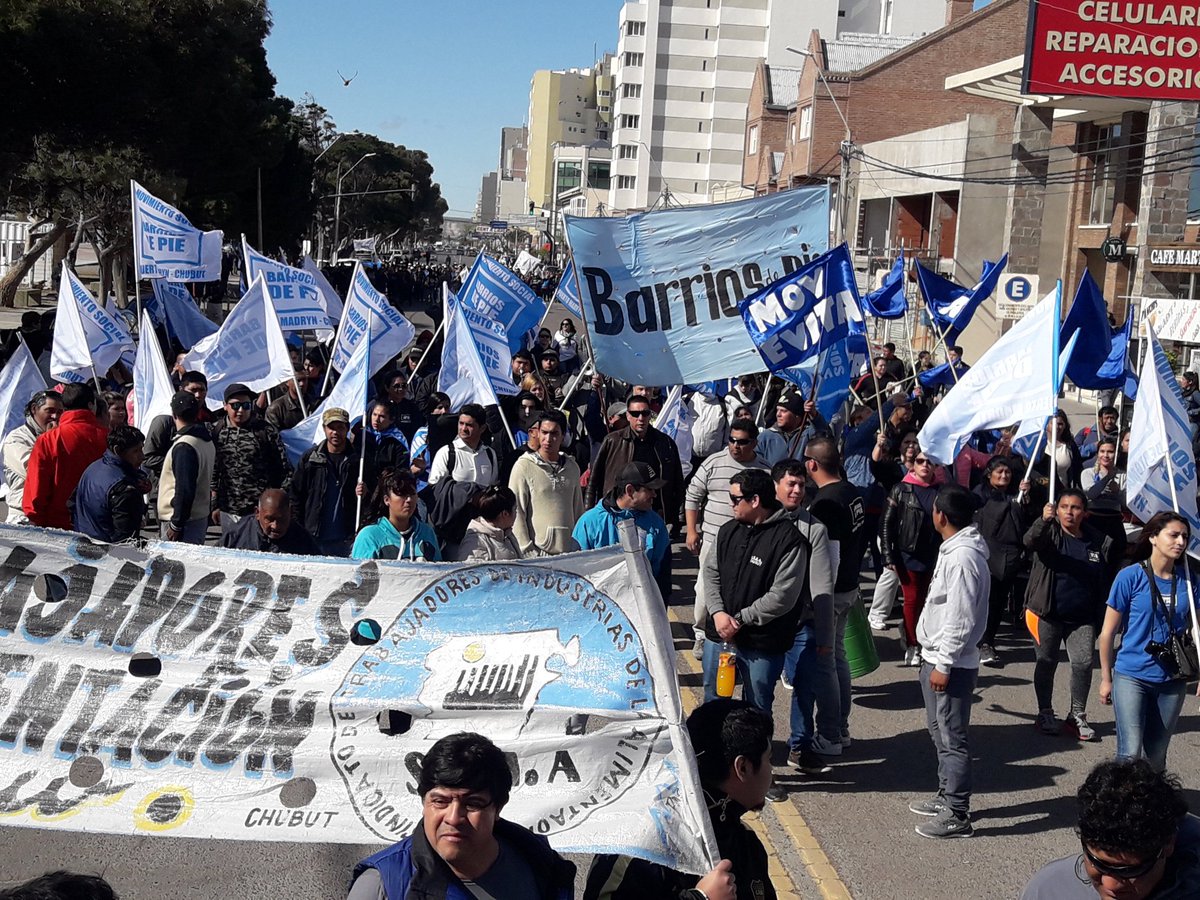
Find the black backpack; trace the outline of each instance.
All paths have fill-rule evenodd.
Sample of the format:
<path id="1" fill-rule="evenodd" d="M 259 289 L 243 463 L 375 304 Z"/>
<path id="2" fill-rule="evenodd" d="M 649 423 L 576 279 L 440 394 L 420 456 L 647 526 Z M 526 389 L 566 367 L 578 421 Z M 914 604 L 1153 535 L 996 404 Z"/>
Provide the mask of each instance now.
<path id="1" fill-rule="evenodd" d="M 474 516 L 473 498 L 484 489 L 473 482 L 456 482 L 453 475 L 456 463 L 456 449 L 452 441 L 448 446 L 447 475 L 435 484 L 429 485 L 421 492 L 426 508 L 428 522 L 438 536 L 443 548 L 461 543 L 471 520 Z M 484 450 L 490 454 L 495 471 L 499 471 L 495 452 L 489 445 Z"/>

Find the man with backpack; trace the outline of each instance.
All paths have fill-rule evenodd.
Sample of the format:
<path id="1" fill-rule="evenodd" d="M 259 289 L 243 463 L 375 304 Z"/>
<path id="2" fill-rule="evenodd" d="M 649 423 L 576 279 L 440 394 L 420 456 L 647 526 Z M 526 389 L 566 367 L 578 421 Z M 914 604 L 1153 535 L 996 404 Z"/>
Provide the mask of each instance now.
<path id="1" fill-rule="evenodd" d="M 477 404 L 465 404 L 458 414 L 458 436 L 448 445 L 438 450 L 430 468 L 429 483 L 434 486 L 447 477 L 456 482 L 472 482 L 480 488 L 487 488 L 498 481 L 500 468 L 495 450 L 483 442 L 487 429 L 487 418 L 483 407 Z"/>

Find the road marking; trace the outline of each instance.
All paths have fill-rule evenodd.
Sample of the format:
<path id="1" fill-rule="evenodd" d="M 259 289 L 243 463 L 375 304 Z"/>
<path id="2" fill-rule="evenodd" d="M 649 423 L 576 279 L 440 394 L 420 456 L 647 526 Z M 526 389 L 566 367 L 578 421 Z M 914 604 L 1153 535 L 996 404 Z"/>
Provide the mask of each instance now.
<path id="1" fill-rule="evenodd" d="M 778 816 L 782 828 L 824 900 L 853 900 L 852 894 L 842 880 L 790 796 L 785 802 L 771 804 L 771 809 Z M 800 894 L 790 875 L 780 861 L 760 815 L 750 814 L 745 821 L 759 836 L 767 850 L 769 869 L 780 900 L 799 900 Z M 702 673 L 702 665 L 692 654 L 690 646 L 676 652 L 677 667 L 693 674 Z M 680 690 L 685 714 L 690 714 L 701 701 L 703 695 L 702 688 L 689 688 Z M 676 611 L 677 607 L 668 607 L 668 619 L 691 627 L 691 623 L 680 618 Z"/>

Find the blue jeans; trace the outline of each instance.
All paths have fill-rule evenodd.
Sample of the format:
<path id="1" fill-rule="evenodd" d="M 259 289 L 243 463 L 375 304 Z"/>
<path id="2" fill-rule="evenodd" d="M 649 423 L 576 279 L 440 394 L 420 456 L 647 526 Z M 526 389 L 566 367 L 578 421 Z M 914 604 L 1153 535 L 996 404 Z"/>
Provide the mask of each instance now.
<path id="1" fill-rule="evenodd" d="M 789 749 L 796 751 L 809 750 L 813 736 L 814 722 L 813 709 L 816 705 L 816 728 L 823 737 L 835 744 L 840 742 L 842 719 L 841 699 L 835 664 L 835 655 L 831 652 L 823 655 L 818 653 L 814 625 L 810 621 L 798 629 L 792 646 L 785 656 L 785 666 L 793 686 L 793 694 L 791 707 Z"/>
<path id="2" fill-rule="evenodd" d="M 735 647 L 737 676 L 742 688 L 742 698 L 757 708 L 771 714 L 775 687 L 784 666 L 784 654 L 767 652 L 739 647 Z M 703 664 L 704 702 L 716 699 L 716 678 L 721 642 L 706 640 L 704 646 Z"/>
<path id="3" fill-rule="evenodd" d="M 1187 685 L 1182 681 L 1151 682 L 1131 677 L 1114 671 L 1112 698 L 1114 707 L 1117 742 L 1117 758 L 1146 758 L 1157 772 L 1165 770 L 1168 745 L 1183 707 Z"/>

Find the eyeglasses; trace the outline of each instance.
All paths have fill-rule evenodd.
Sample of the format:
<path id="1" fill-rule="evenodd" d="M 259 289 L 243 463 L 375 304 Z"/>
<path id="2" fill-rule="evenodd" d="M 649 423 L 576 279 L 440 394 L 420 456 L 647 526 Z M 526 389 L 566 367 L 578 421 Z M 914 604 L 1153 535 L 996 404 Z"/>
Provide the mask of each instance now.
<path id="1" fill-rule="evenodd" d="M 744 439 L 730 438 L 729 443 L 739 447 L 746 446 L 754 443 L 756 439 Z"/>
<path id="2" fill-rule="evenodd" d="M 253 404 L 249 401 L 228 401 L 228 405 L 232 411 L 246 411 L 251 409 Z"/>
<path id="3" fill-rule="evenodd" d="M 729 494 L 731 504 L 734 506 L 747 499 L 745 495 L 734 494 L 732 491 Z"/>
<path id="4" fill-rule="evenodd" d="M 1081 860 L 1085 858 L 1099 876 L 1106 876 L 1125 881 L 1132 881 L 1144 876 L 1150 872 L 1162 858 L 1166 848 L 1165 846 L 1151 859 L 1135 864 L 1122 865 L 1110 863 L 1099 859 L 1084 845 Z"/>
<path id="5" fill-rule="evenodd" d="M 918 458 L 914 460 L 914 465 L 933 465 L 933 460 Z"/>
<path id="6" fill-rule="evenodd" d="M 651 410 L 643 410 L 637 411 L 627 410 L 627 415 L 634 418 L 645 418 L 651 416 Z"/>

